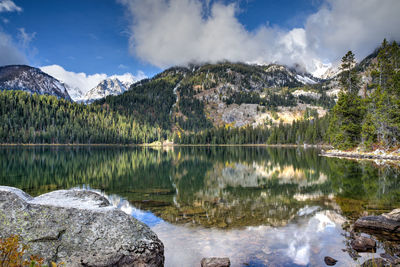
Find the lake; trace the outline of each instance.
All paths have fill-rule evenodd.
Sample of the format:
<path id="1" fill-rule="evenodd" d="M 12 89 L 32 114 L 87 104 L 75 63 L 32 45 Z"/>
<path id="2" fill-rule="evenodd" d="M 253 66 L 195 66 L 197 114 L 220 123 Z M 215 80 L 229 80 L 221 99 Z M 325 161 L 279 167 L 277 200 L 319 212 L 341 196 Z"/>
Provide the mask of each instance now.
<path id="1" fill-rule="evenodd" d="M 326 255 L 340 260 L 335 266 L 356 266 L 373 257 L 377 257 L 388 247 L 385 242 L 380 242 L 376 253 L 361 253 L 358 259 L 349 251 L 349 240 L 344 221 L 368 214 L 378 214 L 400 207 L 400 165 L 321 157 L 317 149 L 254 147 L 177 147 L 165 149 L 158 149 L 135 147 L 64 147 L 34 146 L 30 147 L 0 147 L 0 184 L 19 188 L 34 196 L 59 189 L 82 188 L 97 190 L 107 197 L 114 205 L 150 226 L 165 245 L 166 266 L 199 266 L 201 258 L 210 256 L 229 257 L 233 266 L 324 266 L 323 260 Z"/>

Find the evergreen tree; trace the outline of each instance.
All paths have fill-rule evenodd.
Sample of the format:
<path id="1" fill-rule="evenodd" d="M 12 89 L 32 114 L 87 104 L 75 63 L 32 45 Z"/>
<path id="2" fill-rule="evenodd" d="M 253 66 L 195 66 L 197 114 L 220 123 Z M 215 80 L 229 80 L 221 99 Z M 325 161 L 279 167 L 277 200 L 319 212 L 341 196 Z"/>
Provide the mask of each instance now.
<path id="1" fill-rule="evenodd" d="M 341 71 L 340 76 L 340 83 L 343 90 L 349 93 L 358 93 L 358 92 L 360 88 L 360 78 L 355 67 L 356 66 L 356 62 L 355 57 L 352 51 L 348 51 L 342 59 L 342 62 L 340 68 Z"/>
<path id="2" fill-rule="evenodd" d="M 332 111 L 333 115 L 329 126 L 330 140 L 334 146 L 343 149 L 351 148 L 357 146 L 361 139 L 361 124 L 363 120 L 364 112 L 364 107 L 362 99 L 357 95 L 360 87 L 360 80 L 359 75 L 355 67 L 355 58 L 353 53 L 350 50 L 342 59 L 340 79 L 341 91 L 337 102 Z"/>

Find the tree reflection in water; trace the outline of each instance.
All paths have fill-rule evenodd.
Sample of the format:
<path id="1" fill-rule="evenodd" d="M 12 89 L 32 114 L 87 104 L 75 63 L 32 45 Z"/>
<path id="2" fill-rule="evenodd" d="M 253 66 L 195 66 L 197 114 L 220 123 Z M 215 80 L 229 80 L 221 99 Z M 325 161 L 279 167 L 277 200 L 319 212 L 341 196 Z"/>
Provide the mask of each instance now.
<path id="1" fill-rule="evenodd" d="M 178 257 L 191 261 L 195 258 L 219 251 L 215 247 L 230 247 L 233 262 L 264 261 L 267 257 L 272 265 L 275 259 L 282 263 L 304 265 L 318 265 L 321 253 L 337 255 L 328 248 L 337 248 L 343 241 L 340 225 L 343 220 L 355 218 L 362 214 L 379 213 L 400 206 L 399 170 L 397 166 L 378 166 L 372 162 L 362 162 L 320 157 L 317 150 L 311 149 L 253 147 L 176 147 L 170 150 L 124 147 L 2 147 L 0 151 L 0 184 L 18 187 L 33 195 L 37 195 L 54 190 L 76 187 L 88 187 L 98 190 L 113 199 L 114 204 L 153 227 L 166 245 L 167 261 L 174 262 L 173 258 Z M 194 258 L 185 253 L 186 242 L 199 247 Z M 167 250 L 181 245 L 181 254 Z M 246 244 L 247 249 L 243 249 L 244 238 L 251 238 Z M 328 236 L 333 245 L 325 246 Z M 188 244 L 187 249 L 193 248 Z"/>

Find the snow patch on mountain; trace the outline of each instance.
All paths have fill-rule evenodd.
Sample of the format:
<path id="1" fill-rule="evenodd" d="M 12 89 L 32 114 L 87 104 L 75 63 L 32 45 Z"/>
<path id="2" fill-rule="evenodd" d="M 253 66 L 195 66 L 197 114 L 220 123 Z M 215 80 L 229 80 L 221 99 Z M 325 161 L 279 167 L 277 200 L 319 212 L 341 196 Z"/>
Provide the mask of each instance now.
<path id="1" fill-rule="evenodd" d="M 316 81 L 315 81 L 312 79 L 306 76 L 303 76 L 298 74 L 297 73 L 296 78 L 298 81 L 303 83 L 304 84 L 315 84 L 318 82 Z"/>
<path id="2" fill-rule="evenodd" d="M 65 83 L 63 83 L 64 86 L 67 90 L 70 96 L 73 101 L 78 102 L 82 101 L 83 99 L 84 94 L 81 89 L 77 87 L 73 87 Z"/>

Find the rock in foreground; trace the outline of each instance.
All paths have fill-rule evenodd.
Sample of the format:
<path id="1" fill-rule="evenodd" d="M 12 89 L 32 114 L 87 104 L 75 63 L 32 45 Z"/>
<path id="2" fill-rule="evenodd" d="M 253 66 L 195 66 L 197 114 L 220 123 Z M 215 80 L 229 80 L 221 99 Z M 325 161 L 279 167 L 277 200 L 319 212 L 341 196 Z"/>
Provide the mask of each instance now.
<path id="1" fill-rule="evenodd" d="M 355 222 L 355 228 L 362 230 L 376 233 L 384 236 L 390 240 L 400 240 L 400 209 L 396 209 L 391 212 L 377 216 L 368 216 L 360 218 Z"/>
<path id="2" fill-rule="evenodd" d="M 164 248 L 162 243 L 152 231 L 147 226 L 116 208 L 111 206 L 107 199 L 95 192 L 80 190 L 59 190 L 34 198 L 15 188 L 0 186 L 0 237 L 4 238 L 13 234 L 19 235 L 24 243 L 29 245 L 29 253 L 39 255 L 47 261 L 64 262 L 66 266 L 164 266 Z"/>

